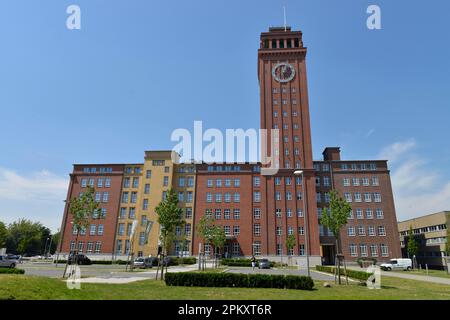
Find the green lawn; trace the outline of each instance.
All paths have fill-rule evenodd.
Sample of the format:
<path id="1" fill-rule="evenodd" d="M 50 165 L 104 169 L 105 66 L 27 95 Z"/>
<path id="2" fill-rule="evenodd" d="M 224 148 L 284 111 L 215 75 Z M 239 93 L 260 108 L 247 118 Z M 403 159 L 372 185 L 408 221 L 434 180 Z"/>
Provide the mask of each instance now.
<path id="1" fill-rule="evenodd" d="M 428 270 L 428 276 L 437 277 L 450 278 L 450 274 L 447 273 L 447 271 L 439 270 Z M 425 276 L 427 276 L 427 274 L 426 270 L 420 270 L 422 271 L 416 270 L 412 270 L 414 271 L 408 271 L 408 273 L 420 275 Z"/>
<path id="2" fill-rule="evenodd" d="M 127 284 L 116 285 L 110 284 L 81 284 L 81 290 L 68 290 L 62 280 L 34 276 L 18 275 L 0 275 L 0 299 L 134 299 L 238 299 L 266 299 L 270 300 L 281 299 L 407 299 L 443 299 L 450 300 L 450 286 L 386 277 L 382 279 L 383 288 L 379 290 L 370 290 L 365 287 L 354 284 L 347 286 L 343 285 L 325 289 L 322 282 L 316 281 L 316 290 L 310 291 L 275 289 L 227 288 L 171 287 L 167 287 L 164 282 L 152 280 L 145 280 Z"/>

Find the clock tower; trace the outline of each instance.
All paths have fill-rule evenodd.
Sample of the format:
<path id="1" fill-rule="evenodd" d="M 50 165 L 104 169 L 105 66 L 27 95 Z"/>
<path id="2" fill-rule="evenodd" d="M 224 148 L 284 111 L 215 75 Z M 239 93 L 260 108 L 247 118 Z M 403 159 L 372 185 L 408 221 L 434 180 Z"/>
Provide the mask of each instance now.
<path id="1" fill-rule="evenodd" d="M 275 175 L 262 175 L 262 196 L 266 199 L 265 203 L 263 223 L 262 227 L 267 231 L 261 242 L 262 254 L 284 256 L 288 254 L 305 256 L 308 251 L 310 258 L 310 265 L 320 264 L 320 248 L 316 199 L 315 176 L 313 165 L 306 68 L 306 59 L 307 48 L 303 46 L 302 31 L 292 31 L 290 27 L 274 27 L 261 34 L 260 45 L 258 52 L 258 73 L 260 89 L 260 97 L 261 129 L 267 129 L 269 137 L 271 129 L 278 129 L 279 135 L 278 150 L 272 150 L 268 147 L 268 156 L 278 156 L 280 168 Z M 293 235 L 297 241 L 290 253 L 286 245 L 288 235 Z"/>

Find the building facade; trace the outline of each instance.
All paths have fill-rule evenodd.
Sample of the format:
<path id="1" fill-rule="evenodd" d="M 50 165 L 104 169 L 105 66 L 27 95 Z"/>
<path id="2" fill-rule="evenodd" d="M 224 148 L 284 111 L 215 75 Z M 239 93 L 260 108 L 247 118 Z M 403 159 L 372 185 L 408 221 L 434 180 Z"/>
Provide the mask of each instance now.
<path id="1" fill-rule="evenodd" d="M 429 268 L 442 269 L 446 268 L 446 261 L 445 257 L 450 255 L 446 251 L 448 239 L 448 230 L 450 230 L 450 211 L 444 211 L 442 212 L 436 213 L 415 218 L 403 221 L 398 223 L 398 228 L 400 237 L 400 241 L 403 257 L 408 258 L 406 257 L 412 258 L 408 252 L 408 241 L 410 236 L 410 228 L 412 228 L 413 236 L 415 240 L 419 245 L 419 250 L 416 256 L 417 263 L 421 265 L 423 269 L 427 264 Z"/>
<path id="2" fill-rule="evenodd" d="M 297 257 L 297 263 L 302 263 L 308 253 L 311 265 L 322 264 L 333 264 L 336 251 L 335 237 L 320 224 L 320 218 L 329 201 L 329 192 L 334 189 L 352 205 L 353 212 L 341 235 L 343 252 L 348 260 L 371 257 L 382 261 L 401 256 L 392 191 L 387 161 L 371 160 L 341 160 L 339 148 L 325 148 L 323 160 L 313 162 L 308 95 L 306 60 L 307 49 L 303 45 L 302 32 L 284 28 L 272 28 L 261 34 L 258 55 L 258 74 L 260 89 L 260 103 L 261 129 L 267 129 L 269 140 L 276 137 L 279 144 L 268 148 L 266 155 L 279 160 L 269 165 L 266 161 L 265 154 L 261 154 L 262 163 L 177 163 L 174 151 L 145 151 L 144 163 L 115 165 L 101 177 L 111 181 L 107 192 L 102 184 L 99 193 L 109 192 L 108 201 L 102 204 L 109 213 L 103 227 L 104 236 L 84 234 L 82 240 L 74 238 L 75 232 L 67 232 L 71 220 L 66 207 L 63 220 L 64 233 L 60 252 L 69 252 L 76 248 L 84 248 L 85 243 L 102 243 L 101 249 L 91 253 L 124 260 L 131 254 L 139 256 L 157 255 L 159 246 L 159 230 L 155 208 L 171 187 L 176 191 L 186 224 L 176 232 L 178 239 L 172 247 L 172 254 L 195 255 L 201 250 L 209 254 L 214 249 L 196 234 L 196 226 L 204 216 L 213 217 L 216 223 L 224 228 L 227 240 L 222 253 L 226 257 L 249 256 L 268 257 L 273 260 L 280 260 L 289 255 Z M 83 181 L 96 183 L 98 173 L 91 173 L 92 165 L 75 165 L 69 188 L 68 200 L 82 192 Z M 286 242 L 289 235 L 295 239 L 294 248 L 287 248 Z M 153 224 L 147 238 L 145 231 L 149 221 Z M 268 169 L 275 164 L 275 173 Z M 96 164 L 96 168 L 108 167 Z"/>

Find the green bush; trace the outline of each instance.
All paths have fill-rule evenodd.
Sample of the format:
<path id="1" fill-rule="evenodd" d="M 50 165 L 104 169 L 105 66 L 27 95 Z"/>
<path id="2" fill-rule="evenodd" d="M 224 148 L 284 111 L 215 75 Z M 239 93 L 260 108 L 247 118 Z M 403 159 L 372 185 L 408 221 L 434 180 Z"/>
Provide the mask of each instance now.
<path id="1" fill-rule="evenodd" d="M 373 274 L 362 271 L 350 270 L 347 269 L 347 273 L 348 277 L 359 280 L 361 280 L 365 281 Z M 316 266 L 316 270 L 319 271 L 335 274 L 335 267 L 331 266 Z M 346 276 L 345 272 L 343 268 L 341 268 L 341 274 L 342 276 Z"/>
<path id="2" fill-rule="evenodd" d="M 223 273 L 193 272 L 181 272 L 177 273 L 167 273 L 165 277 L 166 286 L 185 286 L 208 287 L 237 287 L 260 288 L 274 288 L 304 290 L 312 290 L 314 286 L 314 282 L 310 277 L 302 276 L 267 275 L 265 274 L 245 274 Z"/>
<path id="3" fill-rule="evenodd" d="M 26 271 L 22 269 L 10 268 L 0 268 L 0 274 L 24 274 L 25 272 Z"/>

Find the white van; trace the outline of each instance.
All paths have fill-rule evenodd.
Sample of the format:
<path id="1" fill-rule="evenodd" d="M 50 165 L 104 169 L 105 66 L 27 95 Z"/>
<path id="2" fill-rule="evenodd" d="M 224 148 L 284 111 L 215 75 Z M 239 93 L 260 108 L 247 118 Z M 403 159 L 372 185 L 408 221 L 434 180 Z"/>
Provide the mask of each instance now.
<path id="1" fill-rule="evenodd" d="M 380 268 L 385 271 L 398 270 L 405 270 L 410 271 L 412 268 L 412 260 L 410 259 L 401 258 L 399 259 L 391 259 L 389 263 L 384 263 L 380 265 Z"/>

